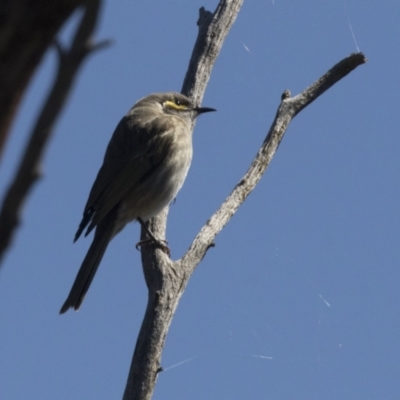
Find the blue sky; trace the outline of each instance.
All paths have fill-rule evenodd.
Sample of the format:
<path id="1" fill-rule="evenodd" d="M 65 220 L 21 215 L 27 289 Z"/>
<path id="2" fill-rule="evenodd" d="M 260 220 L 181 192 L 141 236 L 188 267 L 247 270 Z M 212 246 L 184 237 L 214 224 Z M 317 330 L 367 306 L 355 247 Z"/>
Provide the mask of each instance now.
<path id="1" fill-rule="evenodd" d="M 174 260 L 182 256 L 203 224 L 217 208 L 245 172 L 269 128 L 285 88 L 296 95 L 344 57 L 357 50 L 349 25 L 346 10 L 358 45 L 369 60 L 313 103 L 292 121 L 278 151 L 261 182 L 220 235 L 192 277 L 171 326 L 161 362 L 166 371 L 159 376 L 153 399 L 195 400 L 212 399 L 398 399 L 400 391 L 399 374 L 400 323 L 399 290 L 400 276 L 399 223 L 400 115 L 398 111 L 400 12 L 399 1 L 313 0 L 246 0 L 216 63 L 202 105 L 216 108 L 218 112 L 201 116 L 194 131 L 194 159 L 186 182 L 170 211 L 167 235 Z M 139 237 L 139 226 L 133 223 L 112 241 L 79 313 L 58 314 L 91 241 L 91 237 L 72 243 L 88 194 L 115 126 L 136 100 L 152 92 L 180 90 L 197 33 L 198 8 L 204 6 L 213 12 L 218 1 L 122 1 L 105 3 L 96 38 L 112 38 L 115 45 L 92 56 L 84 65 L 42 164 L 44 174 L 25 207 L 22 225 L 0 273 L 0 372 L 3 378 L 0 393 L 2 399 L 114 399 L 122 396 L 137 334 L 146 304 L 146 289 L 135 244 Z M 0 167 L 2 193 L 11 177 L 33 121 L 55 73 L 55 54 L 49 51 L 27 92 Z M 67 26 L 63 38 L 70 36 Z"/>

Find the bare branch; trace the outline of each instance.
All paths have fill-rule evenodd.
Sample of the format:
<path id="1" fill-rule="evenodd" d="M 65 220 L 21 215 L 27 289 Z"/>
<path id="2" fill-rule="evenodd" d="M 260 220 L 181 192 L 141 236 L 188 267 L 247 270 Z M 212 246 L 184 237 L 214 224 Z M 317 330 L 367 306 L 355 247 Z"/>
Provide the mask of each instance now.
<path id="1" fill-rule="evenodd" d="M 90 39 L 97 21 L 101 0 L 87 0 L 83 16 L 69 50 L 63 49 L 59 43 L 55 44 L 59 57 L 59 66 L 54 84 L 39 115 L 14 178 L 5 195 L 0 212 L 0 261 L 11 242 L 16 229 L 19 224 L 22 207 L 31 189 L 40 176 L 39 166 L 45 150 L 53 131 L 54 125 L 66 101 L 71 90 L 78 71 L 84 60 L 93 50 L 97 50 L 99 46 L 104 47 L 104 42 L 98 46 L 91 44 Z"/>
<path id="2" fill-rule="evenodd" d="M 197 23 L 199 27 L 199 34 L 194 47 L 182 88 L 182 93 L 189 97 L 197 104 L 201 103 L 207 85 L 210 78 L 212 68 L 218 56 L 226 37 L 235 21 L 243 2 L 244 1 L 221 0 L 214 14 L 202 8 L 200 10 L 200 15 Z"/>
<path id="3" fill-rule="evenodd" d="M 314 83 L 297 96 L 290 98 L 290 92 L 285 90 L 274 121 L 261 147 L 253 161 L 249 169 L 215 214 L 210 218 L 206 224 L 201 230 L 184 256 L 181 261 L 181 268 L 187 269 L 189 276 L 205 255 L 206 251 L 210 248 L 216 236 L 228 222 L 258 183 L 273 157 L 291 120 L 303 109 L 336 83 L 357 67 L 367 61 L 365 57 L 362 53 L 356 53 L 342 60 Z"/>
<path id="4" fill-rule="evenodd" d="M 303 109 L 336 83 L 343 78 L 360 65 L 366 63 L 367 60 L 362 52 L 352 54 L 342 60 L 334 66 L 314 83 L 293 99 L 292 102 L 295 112 L 294 116 L 298 114 Z"/>

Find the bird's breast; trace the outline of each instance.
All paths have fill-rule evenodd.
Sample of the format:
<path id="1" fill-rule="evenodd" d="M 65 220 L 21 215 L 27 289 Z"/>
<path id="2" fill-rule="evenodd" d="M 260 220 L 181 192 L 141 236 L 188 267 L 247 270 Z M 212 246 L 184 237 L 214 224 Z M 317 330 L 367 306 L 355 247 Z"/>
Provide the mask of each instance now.
<path id="1" fill-rule="evenodd" d="M 121 220 L 133 220 L 139 217 L 146 221 L 160 213 L 174 199 L 181 188 L 187 175 L 192 159 L 192 143 L 190 131 L 182 130 L 182 132 L 173 132 L 168 139 L 169 143 L 167 154 L 165 154 L 160 162 L 155 164 L 140 184 L 129 193 L 121 203 Z"/>

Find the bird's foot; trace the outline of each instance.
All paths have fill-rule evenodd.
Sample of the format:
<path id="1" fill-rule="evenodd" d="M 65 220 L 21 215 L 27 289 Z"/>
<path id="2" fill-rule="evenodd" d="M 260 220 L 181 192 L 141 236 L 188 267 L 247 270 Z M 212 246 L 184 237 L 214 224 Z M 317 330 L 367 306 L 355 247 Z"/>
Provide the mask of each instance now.
<path id="1" fill-rule="evenodd" d="M 149 228 L 143 220 L 139 217 L 138 216 L 137 220 L 141 225 L 142 227 L 146 232 L 149 239 L 147 239 L 139 241 L 136 245 L 136 249 L 139 250 L 139 246 L 140 247 L 144 245 L 153 245 L 159 248 L 165 253 L 169 256 L 170 256 L 170 250 L 168 246 L 168 242 L 166 240 L 162 239 L 158 239 Z"/>
<path id="2" fill-rule="evenodd" d="M 137 250 L 140 250 L 140 247 L 148 245 L 153 245 L 159 248 L 166 254 L 170 257 L 170 249 L 168 246 L 168 242 L 165 240 L 156 239 L 150 238 L 152 239 L 147 239 L 139 241 L 135 246 Z"/>

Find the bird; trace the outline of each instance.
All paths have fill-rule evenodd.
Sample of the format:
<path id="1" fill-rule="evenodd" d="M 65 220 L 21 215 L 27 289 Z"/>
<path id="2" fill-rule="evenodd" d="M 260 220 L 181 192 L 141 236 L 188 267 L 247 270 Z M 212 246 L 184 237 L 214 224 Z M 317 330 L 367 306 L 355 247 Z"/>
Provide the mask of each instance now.
<path id="1" fill-rule="evenodd" d="M 114 131 L 106 150 L 102 165 L 92 186 L 74 241 L 75 243 L 86 228 L 85 237 L 95 228 L 94 237 L 67 298 L 60 310 L 61 315 L 71 308 L 75 310 L 79 309 L 90 286 L 109 243 L 128 223 L 136 220 L 143 226 L 148 236 L 148 240 L 168 253 L 166 242 L 155 237 L 145 224 L 151 218 L 157 215 L 175 199 L 185 180 L 192 160 L 192 131 L 196 117 L 204 113 L 216 111 L 212 108 L 197 106 L 185 95 L 176 92 L 152 93 L 138 101 L 121 120 Z M 146 244 L 140 241 L 138 245 Z"/>

